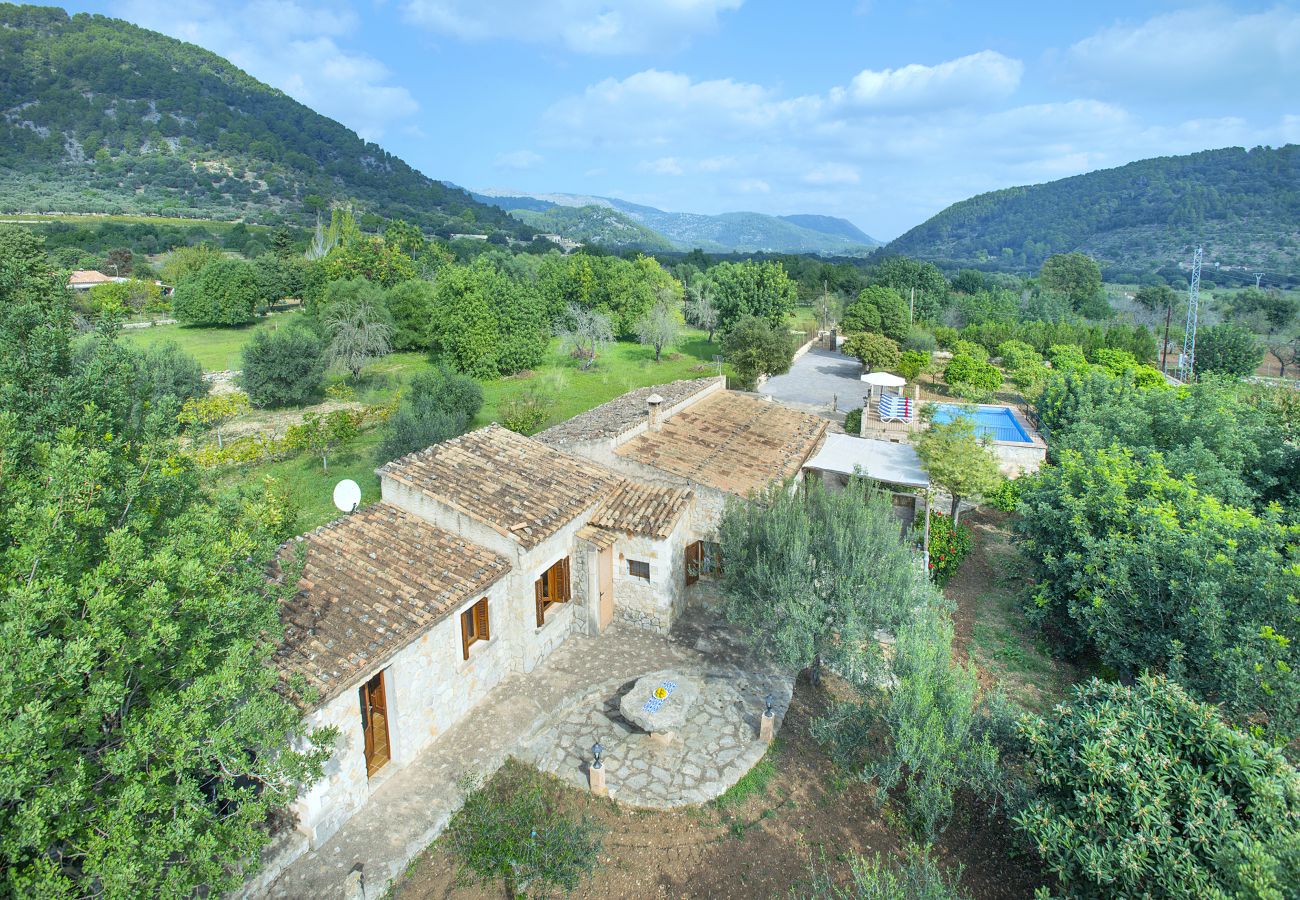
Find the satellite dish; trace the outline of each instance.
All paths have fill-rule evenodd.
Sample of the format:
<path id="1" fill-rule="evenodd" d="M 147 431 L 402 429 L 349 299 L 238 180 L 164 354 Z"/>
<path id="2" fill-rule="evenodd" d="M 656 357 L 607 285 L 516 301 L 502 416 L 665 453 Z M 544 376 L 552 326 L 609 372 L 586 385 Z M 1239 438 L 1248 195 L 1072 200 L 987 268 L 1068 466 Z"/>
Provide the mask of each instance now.
<path id="1" fill-rule="evenodd" d="M 345 513 L 351 513 L 358 507 L 361 499 L 361 491 L 359 485 L 354 480 L 346 479 L 338 483 L 333 492 L 333 502 L 338 509 Z"/>

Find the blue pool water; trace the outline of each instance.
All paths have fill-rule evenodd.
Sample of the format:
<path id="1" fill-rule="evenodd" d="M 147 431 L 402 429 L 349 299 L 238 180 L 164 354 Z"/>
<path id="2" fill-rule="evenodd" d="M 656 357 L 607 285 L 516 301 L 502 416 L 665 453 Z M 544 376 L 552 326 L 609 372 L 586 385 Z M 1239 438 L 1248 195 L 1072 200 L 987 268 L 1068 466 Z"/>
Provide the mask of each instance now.
<path id="1" fill-rule="evenodd" d="M 940 424 L 950 422 L 959 415 L 971 419 L 974 423 L 976 434 L 980 436 L 987 436 L 995 441 L 1030 442 L 1030 438 L 1008 407 L 978 406 L 972 410 L 955 404 L 939 404 L 932 422 Z"/>

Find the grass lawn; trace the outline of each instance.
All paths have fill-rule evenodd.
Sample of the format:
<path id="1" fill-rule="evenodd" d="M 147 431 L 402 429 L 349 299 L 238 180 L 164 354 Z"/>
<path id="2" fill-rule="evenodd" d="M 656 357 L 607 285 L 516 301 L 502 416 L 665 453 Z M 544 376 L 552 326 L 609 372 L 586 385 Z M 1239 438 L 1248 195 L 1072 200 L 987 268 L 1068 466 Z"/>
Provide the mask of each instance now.
<path id="1" fill-rule="evenodd" d="M 543 388 L 557 399 L 545 426 L 559 422 L 636 388 L 681 379 L 706 377 L 718 371 L 712 361 L 719 344 L 709 344 L 703 332 L 689 331 L 673 352 L 665 352 L 660 363 L 655 363 L 653 349 L 634 343 L 621 342 L 611 345 L 588 371 L 581 371 L 576 361 L 560 352 L 558 340 L 553 342 L 545 364 L 536 370 L 483 383 L 484 405 L 473 426 L 477 427 L 498 420 L 501 404 L 533 386 Z M 299 529 L 305 531 L 318 526 L 338 515 L 332 503 L 332 489 L 340 479 L 349 478 L 360 484 L 364 505 L 380 498 L 373 453 L 378 441 L 377 431 L 368 431 L 330 463 L 329 472 L 323 472 L 319 460 L 304 454 L 278 462 L 220 473 L 218 485 L 256 482 L 269 475 L 286 485 L 299 504 Z M 382 403 L 420 372 L 434 366 L 424 353 L 394 353 L 373 364 L 363 374 L 357 398 L 368 404 Z M 237 332 L 231 329 L 188 329 L 170 325 L 135 332 L 187 332 L 195 336 L 216 331 L 221 342 L 240 334 L 240 343 L 260 324 Z M 212 355 L 218 341 L 204 344 Z M 231 352 L 238 359 L 237 345 Z"/>
<path id="2" fill-rule="evenodd" d="M 198 360 L 203 369 L 208 372 L 241 368 L 241 348 L 257 330 L 276 327 L 288 321 L 286 317 L 298 314 L 296 310 L 284 313 L 276 313 L 247 326 L 218 328 L 181 325 L 160 325 L 144 328 L 123 329 L 122 334 L 123 339 L 142 348 L 164 341 L 173 341 Z"/>

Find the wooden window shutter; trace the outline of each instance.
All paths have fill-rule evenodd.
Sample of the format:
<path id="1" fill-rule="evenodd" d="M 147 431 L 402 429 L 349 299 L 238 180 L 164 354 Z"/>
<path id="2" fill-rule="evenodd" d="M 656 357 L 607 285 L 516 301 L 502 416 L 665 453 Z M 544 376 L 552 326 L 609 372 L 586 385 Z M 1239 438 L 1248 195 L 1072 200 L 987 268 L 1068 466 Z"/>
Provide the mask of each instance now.
<path id="1" fill-rule="evenodd" d="M 686 571 L 685 576 L 685 584 L 690 585 L 696 583 L 699 579 L 700 570 L 702 562 L 702 546 L 700 541 L 695 541 L 687 546 L 685 556 Z"/>
<path id="2" fill-rule="evenodd" d="M 485 597 L 477 603 L 474 608 L 474 615 L 475 615 L 477 635 L 480 640 L 488 640 L 490 637 L 489 629 L 488 606 L 488 601 Z"/>
<path id="3" fill-rule="evenodd" d="M 473 620 L 473 609 L 464 611 L 461 615 L 461 623 L 462 641 L 463 659 L 469 660 L 469 650 L 471 642 L 470 636 Z"/>
<path id="4" fill-rule="evenodd" d="M 570 557 L 565 557 L 562 564 L 563 580 L 563 590 L 560 597 L 565 601 L 571 600 Z"/>
<path id="5" fill-rule="evenodd" d="M 545 610 L 543 592 L 543 581 L 540 577 L 535 583 L 535 598 L 537 626 L 540 627 L 544 625 L 544 612 Z"/>

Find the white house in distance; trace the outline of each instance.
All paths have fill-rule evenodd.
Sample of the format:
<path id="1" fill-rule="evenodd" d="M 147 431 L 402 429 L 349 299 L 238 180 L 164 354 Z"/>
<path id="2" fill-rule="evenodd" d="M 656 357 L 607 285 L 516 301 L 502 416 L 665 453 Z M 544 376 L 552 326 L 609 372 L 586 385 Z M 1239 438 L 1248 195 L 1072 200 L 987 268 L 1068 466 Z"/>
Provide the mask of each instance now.
<path id="1" fill-rule="evenodd" d="M 381 466 L 381 501 L 292 540 L 281 549 L 281 574 L 301 554 L 304 566 L 295 596 L 280 610 L 286 634 L 275 659 L 288 694 L 306 710 L 311 726 L 337 725 L 340 736 L 323 778 L 294 804 L 301 837 L 288 858 L 319 847 L 365 804 L 371 792 L 459 721 L 510 673 L 529 673 L 574 631 L 598 635 L 614 621 L 665 632 L 685 608 L 691 584 L 721 567 L 715 532 L 725 496 L 749 492 L 771 481 L 796 476 L 822 440 L 826 421 L 747 395 L 726 391 L 719 379 L 699 379 L 631 392 L 530 439 L 494 424 Z"/>

